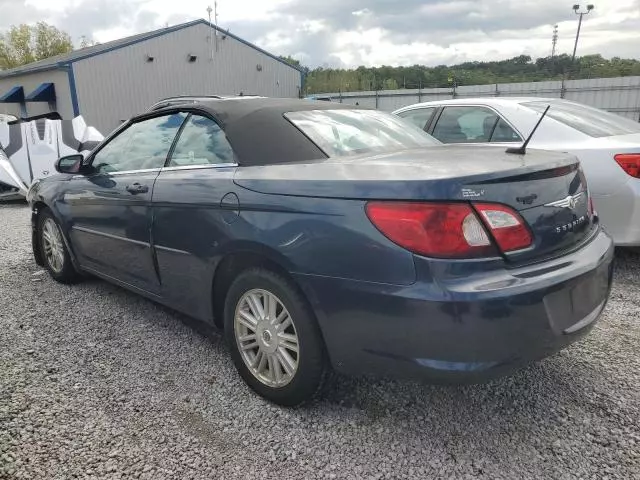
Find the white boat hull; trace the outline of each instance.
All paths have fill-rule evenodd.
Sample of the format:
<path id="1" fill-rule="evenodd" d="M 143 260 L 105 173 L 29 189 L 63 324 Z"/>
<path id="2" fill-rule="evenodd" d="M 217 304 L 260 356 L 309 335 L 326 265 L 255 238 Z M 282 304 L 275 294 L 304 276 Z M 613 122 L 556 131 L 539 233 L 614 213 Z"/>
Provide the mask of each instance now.
<path id="1" fill-rule="evenodd" d="M 94 127 L 88 127 L 82 117 L 78 116 L 72 120 L 62 120 L 43 118 L 13 122 L 0 122 L 0 200 L 4 200 L 25 197 L 30 186 L 35 181 L 55 174 L 55 162 L 62 156 L 77 153 L 87 154 L 104 138 Z"/>

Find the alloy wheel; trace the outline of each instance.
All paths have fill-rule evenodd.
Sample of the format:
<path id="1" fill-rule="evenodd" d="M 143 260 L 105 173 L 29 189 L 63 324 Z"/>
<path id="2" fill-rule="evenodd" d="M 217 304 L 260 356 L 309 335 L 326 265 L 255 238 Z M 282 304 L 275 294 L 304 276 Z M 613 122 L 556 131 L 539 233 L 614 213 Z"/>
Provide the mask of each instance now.
<path id="1" fill-rule="evenodd" d="M 234 330 L 236 342 L 242 358 L 249 371 L 262 383 L 270 387 L 280 388 L 286 386 L 294 377 L 298 368 L 300 353 L 299 341 L 294 322 L 286 307 L 278 297 L 269 291 L 261 289 L 253 289 L 246 292 L 237 303 L 234 319 Z"/>
<path id="2" fill-rule="evenodd" d="M 60 231 L 54 220 L 48 217 L 44 222 L 42 228 L 42 241 L 43 253 L 50 268 L 56 273 L 60 273 L 64 266 L 64 245 Z"/>

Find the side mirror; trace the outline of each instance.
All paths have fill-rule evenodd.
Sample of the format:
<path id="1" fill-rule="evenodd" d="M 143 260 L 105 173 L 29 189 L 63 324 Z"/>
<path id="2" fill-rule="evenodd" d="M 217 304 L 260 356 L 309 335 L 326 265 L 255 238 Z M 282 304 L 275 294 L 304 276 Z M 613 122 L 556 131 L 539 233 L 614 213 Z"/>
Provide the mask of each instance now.
<path id="1" fill-rule="evenodd" d="M 69 174 L 80 173 L 82 167 L 82 163 L 84 159 L 83 154 L 75 154 L 62 157 L 56 162 L 55 168 L 57 172 Z"/>

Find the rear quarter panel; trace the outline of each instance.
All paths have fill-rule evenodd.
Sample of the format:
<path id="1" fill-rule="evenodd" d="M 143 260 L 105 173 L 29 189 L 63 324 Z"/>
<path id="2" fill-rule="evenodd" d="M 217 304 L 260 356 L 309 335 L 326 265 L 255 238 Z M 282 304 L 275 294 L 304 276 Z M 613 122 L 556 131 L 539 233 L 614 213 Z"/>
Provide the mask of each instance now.
<path id="1" fill-rule="evenodd" d="M 361 200 L 276 196 L 240 189 L 238 193 L 241 205 L 240 217 L 234 228 L 236 240 L 252 240 L 266 245 L 286 258 L 292 272 L 375 282 L 406 285 L 415 282 L 415 272 L 411 253 L 388 241 L 371 223 L 365 215 L 365 202 Z"/>

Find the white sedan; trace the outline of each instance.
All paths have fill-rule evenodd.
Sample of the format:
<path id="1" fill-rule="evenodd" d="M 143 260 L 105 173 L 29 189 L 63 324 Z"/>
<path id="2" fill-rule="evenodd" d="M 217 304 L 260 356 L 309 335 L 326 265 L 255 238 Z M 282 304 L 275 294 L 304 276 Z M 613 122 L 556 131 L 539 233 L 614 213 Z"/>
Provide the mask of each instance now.
<path id="1" fill-rule="evenodd" d="M 509 146 L 521 144 L 530 133 L 546 107 L 551 107 L 529 144 L 530 148 L 565 151 L 576 155 L 580 160 L 588 180 L 595 207 L 603 224 L 619 246 L 640 246 L 640 124 L 629 119 L 588 106 L 555 98 L 535 98 L 496 97 L 484 98 L 454 99 L 422 103 L 402 108 L 394 113 L 410 121 L 444 143 L 462 143 L 477 147 L 483 144 L 503 144 Z"/>

